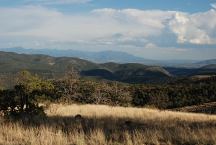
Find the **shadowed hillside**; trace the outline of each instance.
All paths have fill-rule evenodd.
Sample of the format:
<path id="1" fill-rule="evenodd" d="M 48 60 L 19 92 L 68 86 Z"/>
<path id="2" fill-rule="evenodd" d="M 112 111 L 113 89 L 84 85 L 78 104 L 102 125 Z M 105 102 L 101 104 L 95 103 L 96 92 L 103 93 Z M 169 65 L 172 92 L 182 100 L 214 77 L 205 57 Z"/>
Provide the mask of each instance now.
<path id="1" fill-rule="evenodd" d="M 169 73 L 161 67 L 155 67 L 132 63 L 124 64 L 111 63 L 103 64 L 99 64 L 84 60 L 76 58 L 66 57 L 52 57 L 44 55 L 31 55 L 11 53 L 4 52 L 0 52 L 0 73 L 4 74 L 5 73 L 14 73 L 18 72 L 22 70 L 28 70 L 34 73 L 40 74 L 43 76 L 63 76 L 68 69 L 72 68 L 78 71 L 81 75 L 86 76 L 92 76 L 99 77 L 103 79 L 114 80 L 126 82 L 139 83 L 148 82 L 152 82 L 160 80 L 164 80 L 172 76 Z"/>
<path id="2" fill-rule="evenodd" d="M 211 102 L 209 103 L 205 103 L 200 105 L 196 105 L 188 106 L 180 108 L 174 109 L 172 110 L 184 112 L 188 112 L 203 113 L 212 114 L 216 114 L 216 102 Z"/>
<path id="3" fill-rule="evenodd" d="M 199 68 L 183 68 L 165 67 L 165 68 L 158 66 L 151 66 L 135 63 L 117 64 L 119 63 L 108 63 L 100 64 L 77 58 L 67 57 L 53 57 L 45 55 L 34 55 L 20 54 L 5 52 L 0 52 L 0 74 L 16 73 L 22 70 L 27 70 L 34 73 L 41 75 L 41 76 L 50 78 L 55 77 L 60 77 L 64 75 L 66 71 L 72 68 L 79 72 L 82 76 L 89 77 L 94 77 L 98 79 L 104 79 L 130 83 L 159 83 L 168 82 L 173 79 L 174 76 L 176 78 L 181 77 L 187 77 L 197 75 L 216 75 L 216 70 L 213 64 L 205 67 Z"/>

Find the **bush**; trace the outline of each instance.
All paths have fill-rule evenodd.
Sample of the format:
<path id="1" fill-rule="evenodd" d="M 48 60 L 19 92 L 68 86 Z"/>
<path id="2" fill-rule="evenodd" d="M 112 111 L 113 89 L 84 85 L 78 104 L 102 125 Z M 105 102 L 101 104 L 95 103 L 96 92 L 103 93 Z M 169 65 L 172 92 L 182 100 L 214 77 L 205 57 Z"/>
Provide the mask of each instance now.
<path id="1" fill-rule="evenodd" d="M 36 97 L 39 96 L 46 94 L 46 92 L 50 92 L 49 90 L 53 89 L 53 88 L 52 84 L 46 81 L 41 80 L 38 76 L 34 76 L 29 73 L 30 72 L 24 71 L 18 74 L 18 82 L 16 86 L 12 89 L 10 89 L 4 90 L 0 92 L 0 111 L 2 111 L 6 116 L 35 115 L 45 115 L 45 114 L 42 107 L 39 107 L 38 102 Z"/>
<path id="2" fill-rule="evenodd" d="M 145 91 L 145 90 L 140 87 L 135 87 L 134 91 L 133 95 L 134 94 L 133 100 L 132 101 L 135 106 L 143 106 L 148 104 L 150 100 L 150 95 L 146 92 Z"/>

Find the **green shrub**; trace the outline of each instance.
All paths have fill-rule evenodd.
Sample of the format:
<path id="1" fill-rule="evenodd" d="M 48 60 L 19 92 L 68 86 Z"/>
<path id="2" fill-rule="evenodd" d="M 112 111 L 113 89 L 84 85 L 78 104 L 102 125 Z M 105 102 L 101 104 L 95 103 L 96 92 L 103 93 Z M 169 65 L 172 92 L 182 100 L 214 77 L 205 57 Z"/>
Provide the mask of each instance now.
<path id="1" fill-rule="evenodd" d="M 143 106 L 148 104 L 150 100 L 150 96 L 149 93 L 148 93 L 140 87 L 135 87 L 134 91 L 133 95 L 134 93 L 133 99 L 134 100 L 132 100 L 134 105 L 137 106 Z"/>
<path id="2" fill-rule="evenodd" d="M 50 82 L 41 80 L 38 76 L 34 76 L 29 73 L 30 72 L 25 71 L 18 73 L 17 82 L 18 82 L 16 86 L 12 89 L 10 89 L 4 90 L 0 92 L 0 111 L 3 111 L 6 116 L 11 116 L 28 115 L 26 114 L 33 115 L 40 115 L 44 114 L 43 109 L 44 108 L 39 107 L 38 102 L 36 97 L 38 96 L 45 95 L 47 91 L 48 92 L 53 89 L 53 85 Z"/>

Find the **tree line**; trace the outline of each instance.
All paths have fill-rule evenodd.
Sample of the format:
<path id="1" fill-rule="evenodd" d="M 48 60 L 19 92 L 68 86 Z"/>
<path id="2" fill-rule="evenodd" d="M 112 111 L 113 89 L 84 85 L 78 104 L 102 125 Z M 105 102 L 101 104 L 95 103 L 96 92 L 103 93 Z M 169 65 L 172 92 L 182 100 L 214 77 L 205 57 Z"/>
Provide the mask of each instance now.
<path id="1" fill-rule="evenodd" d="M 99 104 L 122 106 L 132 106 L 143 107 L 148 106 L 163 109 L 168 109 L 200 104 L 213 101 L 216 101 L 216 78 L 212 77 L 204 80 L 186 80 L 178 81 L 168 84 L 149 85 L 139 84 L 128 84 L 110 81 L 96 81 L 80 78 L 76 71 L 73 70 L 66 73 L 65 76 L 59 79 L 49 80 L 43 79 L 36 75 L 32 75 L 29 71 L 23 71 L 17 74 L 16 81 L 16 85 L 11 89 L 0 89 L 0 111 L 7 115 L 34 114 L 43 114 L 43 108 L 38 104 L 46 101 L 62 103 Z"/>

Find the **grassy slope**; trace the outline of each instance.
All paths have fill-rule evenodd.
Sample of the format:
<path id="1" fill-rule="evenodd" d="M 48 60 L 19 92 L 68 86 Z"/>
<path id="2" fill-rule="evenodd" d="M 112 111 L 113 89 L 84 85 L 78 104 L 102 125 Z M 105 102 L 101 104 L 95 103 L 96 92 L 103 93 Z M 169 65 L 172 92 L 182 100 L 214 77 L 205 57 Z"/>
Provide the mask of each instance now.
<path id="1" fill-rule="evenodd" d="M 203 144 L 216 145 L 216 116 L 210 115 L 187 113 L 183 113 L 167 111 L 163 111 L 148 109 L 116 107 L 111 107 L 100 105 L 63 105 L 53 104 L 47 108 L 46 113 L 48 114 L 48 118 L 43 120 L 36 118 L 34 124 L 31 125 L 26 123 L 14 123 L 2 122 L 0 128 L 0 144 L 9 145 L 13 144 L 44 145 L 69 145 L 73 144 L 80 145 L 100 145 L 112 144 L 139 145 L 144 144 L 159 145 L 159 144 L 168 145 Z M 75 118 L 73 117 L 78 114 L 82 114 L 82 118 Z"/>

